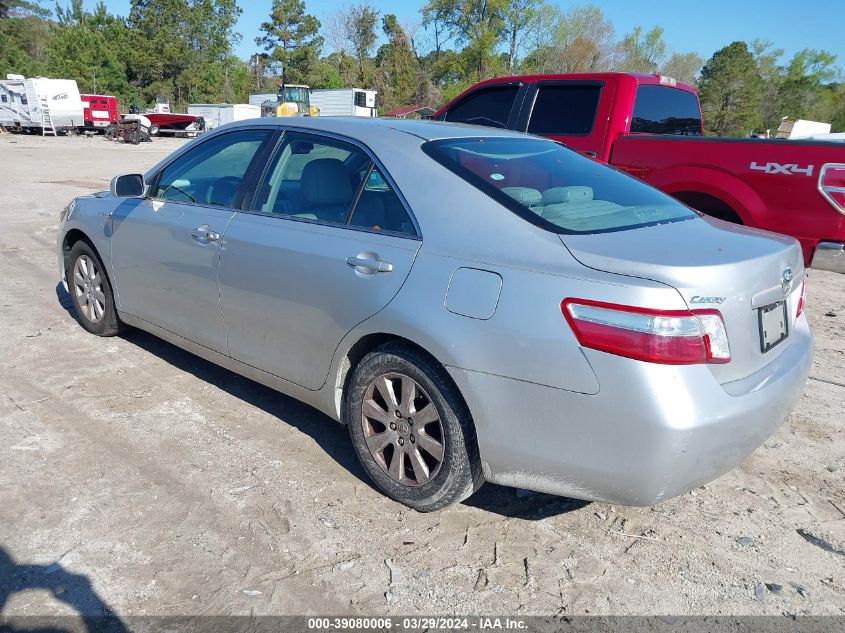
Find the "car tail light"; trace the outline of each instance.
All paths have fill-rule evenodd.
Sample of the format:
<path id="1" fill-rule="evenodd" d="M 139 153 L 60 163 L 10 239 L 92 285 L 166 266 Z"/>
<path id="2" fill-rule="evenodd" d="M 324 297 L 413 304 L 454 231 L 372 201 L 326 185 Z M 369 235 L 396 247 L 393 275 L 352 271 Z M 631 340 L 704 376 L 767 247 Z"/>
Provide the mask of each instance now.
<path id="1" fill-rule="evenodd" d="M 572 298 L 561 301 L 561 310 L 581 346 L 647 362 L 676 365 L 714 363 L 726 363 L 730 361 L 730 351 L 725 326 L 720 311 L 711 309 L 698 311 L 680 310 L 657 310 Z"/>
<path id="2" fill-rule="evenodd" d="M 804 307 L 806 287 L 806 276 L 802 283 L 801 289 L 797 305 L 796 314 L 796 319 L 802 314 Z"/>
<path id="3" fill-rule="evenodd" d="M 845 164 L 834 164 L 830 163 L 823 166 L 820 172 L 818 189 L 822 194 L 835 209 L 841 213 L 845 214 Z"/>

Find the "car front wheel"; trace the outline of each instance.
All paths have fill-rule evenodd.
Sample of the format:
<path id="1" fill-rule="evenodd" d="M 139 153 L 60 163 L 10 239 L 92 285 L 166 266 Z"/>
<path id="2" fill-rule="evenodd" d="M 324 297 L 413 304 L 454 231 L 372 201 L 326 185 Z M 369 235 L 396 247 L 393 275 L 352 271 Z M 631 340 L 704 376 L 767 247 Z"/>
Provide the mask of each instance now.
<path id="1" fill-rule="evenodd" d="M 119 333 L 122 326 L 117 316 L 111 287 L 103 266 L 99 258 L 90 245 L 83 241 L 78 241 L 71 248 L 68 260 L 69 264 L 66 271 L 68 290 L 80 323 L 84 329 L 99 336 L 113 336 Z"/>
<path id="2" fill-rule="evenodd" d="M 435 511 L 469 497 L 483 483 L 474 427 L 465 404 L 443 368 L 431 358 L 410 346 L 389 343 L 363 358 L 354 371 L 346 403 L 346 416 L 353 445 L 359 459 L 375 485 L 388 496 L 420 511 Z"/>

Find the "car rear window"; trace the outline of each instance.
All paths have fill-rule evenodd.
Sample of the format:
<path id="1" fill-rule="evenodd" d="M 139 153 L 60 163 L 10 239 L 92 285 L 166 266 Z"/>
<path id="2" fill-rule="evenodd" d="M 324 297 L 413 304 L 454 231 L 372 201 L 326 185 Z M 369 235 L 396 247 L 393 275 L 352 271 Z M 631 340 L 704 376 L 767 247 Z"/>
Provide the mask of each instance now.
<path id="1" fill-rule="evenodd" d="M 672 198 L 641 182 L 614 169 L 591 160 L 551 140 L 514 137 L 473 137 L 430 141 L 421 146 L 429 156 L 524 219 L 549 231 L 572 234 L 597 233 L 632 229 L 695 218 L 695 213 Z"/>
<path id="2" fill-rule="evenodd" d="M 681 89 L 652 85 L 642 85 L 637 89 L 630 131 L 632 133 L 644 133 L 698 136 L 702 134 L 701 115 L 698 100 L 695 94 Z"/>

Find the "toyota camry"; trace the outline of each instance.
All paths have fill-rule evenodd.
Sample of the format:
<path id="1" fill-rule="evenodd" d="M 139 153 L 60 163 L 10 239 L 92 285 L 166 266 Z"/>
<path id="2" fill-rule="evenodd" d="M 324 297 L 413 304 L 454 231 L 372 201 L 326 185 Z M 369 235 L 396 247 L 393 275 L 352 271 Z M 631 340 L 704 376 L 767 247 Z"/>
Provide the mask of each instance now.
<path id="1" fill-rule="evenodd" d="M 655 189 L 554 142 L 509 131 L 428 121 L 327 118 L 255 119 L 223 126 L 190 142 L 144 174 L 118 175 L 107 192 L 77 198 L 63 211 L 58 238 L 58 265 L 82 327 L 95 335 L 112 337 L 127 327 L 136 327 L 311 405 L 348 427 L 351 445 L 375 485 L 388 496 L 425 512 L 465 499 L 485 481 L 590 500 L 647 506 L 692 489 L 735 467 L 779 427 L 804 388 L 812 358 L 812 337 L 803 311 L 806 282 L 801 249 L 794 239 L 706 218 Z"/>

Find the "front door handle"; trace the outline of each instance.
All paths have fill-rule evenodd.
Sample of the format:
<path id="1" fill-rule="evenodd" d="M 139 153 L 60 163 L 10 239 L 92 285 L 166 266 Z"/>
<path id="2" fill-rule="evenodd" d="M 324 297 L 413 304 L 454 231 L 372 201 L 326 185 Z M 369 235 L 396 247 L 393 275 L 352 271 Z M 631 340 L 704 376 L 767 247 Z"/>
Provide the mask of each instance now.
<path id="1" fill-rule="evenodd" d="M 381 260 L 377 256 L 367 257 L 358 256 L 356 257 L 348 257 L 346 261 L 347 264 L 358 269 L 364 269 L 369 272 L 373 273 L 386 272 L 390 272 L 394 269 L 392 263 Z"/>
<path id="2" fill-rule="evenodd" d="M 220 240 L 221 237 L 219 233 L 215 232 L 208 224 L 204 224 L 191 231 L 191 235 L 198 240 L 206 242 L 211 242 Z"/>

